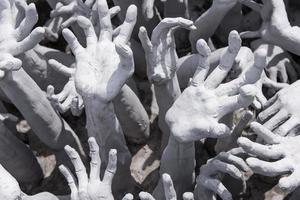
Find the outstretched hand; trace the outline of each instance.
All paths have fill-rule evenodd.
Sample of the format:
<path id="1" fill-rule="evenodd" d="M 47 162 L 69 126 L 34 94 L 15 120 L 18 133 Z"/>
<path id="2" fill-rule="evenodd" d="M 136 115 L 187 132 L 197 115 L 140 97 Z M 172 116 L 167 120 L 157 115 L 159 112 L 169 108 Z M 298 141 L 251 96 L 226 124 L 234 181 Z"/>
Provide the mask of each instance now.
<path id="1" fill-rule="evenodd" d="M 269 176 L 273 177 L 281 175 L 290 175 L 280 178 L 279 182 L 277 186 L 281 189 L 283 193 L 289 193 L 295 190 L 300 184 L 299 175 L 300 177 L 300 169 L 299 164 L 300 160 L 299 151 L 300 136 L 292 137 L 284 137 L 276 135 L 269 130 L 255 121 L 251 125 L 252 130 L 266 142 L 266 144 L 260 144 L 252 141 L 244 137 L 238 138 L 238 143 L 245 151 L 251 155 L 257 156 L 258 158 L 251 157 L 246 160 L 247 163 L 254 172 L 265 176 Z"/>
<path id="2" fill-rule="evenodd" d="M 208 58 L 210 51 L 204 40 L 197 41 L 197 48 L 200 55 L 199 65 L 191 82 L 189 87 L 185 89 L 181 95 L 167 112 L 165 119 L 176 139 L 183 142 L 199 140 L 200 139 L 210 137 L 216 138 L 228 136 L 231 130 L 224 124 L 218 122 L 222 117 L 240 108 L 249 106 L 252 102 L 256 93 L 256 89 L 253 84 L 259 79 L 266 64 L 266 52 L 262 51 L 256 53 L 254 64 L 246 70 L 237 78 L 227 83 L 220 84 L 227 75 L 231 68 L 241 45 L 241 41 L 237 32 L 232 30 L 229 37 L 229 46 L 225 50 L 221 58 L 219 66 L 207 76 L 209 69 Z"/>
<path id="3" fill-rule="evenodd" d="M 90 166 L 90 173 L 89 178 L 86 172 L 86 168 L 80 158 L 79 154 L 74 149 L 69 146 L 65 146 L 65 151 L 70 158 L 74 166 L 78 181 L 78 186 L 76 186 L 76 183 L 71 173 L 64 165 L 60 165 L 59 169 L 66 179 L 71 190 L 71 200 L 113 200 L 114 198 L 112 194 L 111 186 L 114 175 L 117 169 L 117 152 L 115 149 L 111 149 L 109 153 L 109 161 L 102 180 L 100 180 L 100 176 L 101 160 L 99 154 L 99 147 L 94 137 L 90 137 L 88 141 L 90 150 L 90 155 L 91 159 Z"/>
<path id="4" fill-rule="evenodd" d="M 21 66 L 21 61 L 12 56 L 17 56 L 31 49 L 36 45 L 43 39 L 45 30 L 41 27 L 38 27 L 31 31 L 38 19 L 38 16 L 35 5 L 32 3 L 28 5 L 24 1 L 20 0 L 13 1 L 5 0 L 0 1 L 0 30 L 5 30 L 5 34 L 0 35 L 0 77 L 3 78 L 5 74 L 5 72 L 18 70 Z M 21 14 L 25 12 L 25 17 Z M 13 8 L 16 6 L 17 9 Z"/>
<path id="5" fill-rule="evenodd" d="M 82 16 L 78 17 L 77 21 L 80 27 L 82 27 L 86 35 L 87 48 L 82 48 L 74 34 L 68 29 L 63 29 L 63 34 L 76 58 L 76 65 L 74 77 L 76 89 L 79 94 L 85 99 L 93 99 L 95 98 L 103 102 L 109 102 L 116 96 L 129 77 L 133 74 L 134 68 L 133 54 L 128 44 L 132 31 L 136 21 L 137 9 L 134 5 L 129 6 L 124 23 L 120 28 L 119 33 L 113 40 L 112 36 L 113 32 L 108 6 L 106 0 L 98 0 L 97 3 L 100 28 L 100 34 L 97 36 L 93 26 L 90 20 Z"/>

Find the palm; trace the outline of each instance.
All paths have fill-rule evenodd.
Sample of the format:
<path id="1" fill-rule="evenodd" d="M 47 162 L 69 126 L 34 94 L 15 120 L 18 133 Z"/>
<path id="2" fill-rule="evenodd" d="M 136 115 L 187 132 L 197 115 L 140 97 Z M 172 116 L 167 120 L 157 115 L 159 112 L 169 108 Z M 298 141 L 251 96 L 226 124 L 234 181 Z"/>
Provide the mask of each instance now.
<path id="1" fill-rule="evenodd" d="M 265 65 L 265 52 L 259 52 L 255 54 L 255 63 L 244 71 L 241 76 L 227 83 L 221 84 L 230 70 L 239 51 L 241 42 L 237 32 L 234 31 L 230 33 L 229 40 L 229 47 L 227 48 L 222 56 L 220 64 L 207 76 L 209 68 L 208 58 L 210 54 L 210 50 L 204 40 L 199 40 L 197 43 L 197 49 L 199 53 L 199 65 L 189 87 L 183 91 L 183 92 L 168 111 L 166 115 L 165 119 L 175 137 L 179 140 L 185 142 L 198 140 L 203 138 L 212 137 L 216 138 L 223 137 L 230 134 L 230 129 L 224 124 L 218 122 L 221 118 L 239 108 L 246 107 L 253 101 L 256 90 L 254 85 L 246 85 L 249 84 L 254 84 L 261 76 L 262 71 Z"/>

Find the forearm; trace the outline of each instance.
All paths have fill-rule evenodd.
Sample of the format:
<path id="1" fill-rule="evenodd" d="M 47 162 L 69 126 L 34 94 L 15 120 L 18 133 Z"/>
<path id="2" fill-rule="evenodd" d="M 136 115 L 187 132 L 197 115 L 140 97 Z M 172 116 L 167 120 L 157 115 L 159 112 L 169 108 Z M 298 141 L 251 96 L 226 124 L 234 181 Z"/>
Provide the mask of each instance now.
<path id="1" fill-rule="evenodd" d="M 139 143 L 144 142 L 149 137 L 150 133 L 150 124 L 149 119 L 147 113 L 144 108 L 139 99 L 133 91 L 126 85 L 124 85 L 119 93 L 113 101 L 115 112 L 118 119 L 121 125 L 123 131 L 128 140 L 133 141 Z"/>
<path id="2" fill-rule="evenodd" d="M 190 42 L 192 47 L 192 51 L 194 54 L 197 50 L 196 49 L 196 44 L 197 40 L 201 38 L 205 40 L 209 40 L 207 39 L 212 36 L 227 13 L 231 8 L 232 7 L 224 8 L 219 8 L 217 7 L 213 4 L 210 8 L 197 19 L 194 24 L 197 28 L 196 30 L 192 30 L 190 33 Z"/>
<path id="3" fill-rule="evenodd" d="M 14 71 L 7 75 L 12 77 L 5 77 L 0 83 L 0 87 L 11 101 L 19 110 L 28 122 L 33 130 L 43 142 L 53 149 L 59 150 L 68 144 L 72 145 L 76 143 L 73 137 L 75 135 L 73 131 L 69 126 L 55 111 L 52 107 L 50 103 L 47 99 L 45 94 L 21 67 L 19 71 Z"/>
<path id="4" fill-rule="evenodd" d="M 195 156 L 194 158 L 195 153 L 194 142 L 180 143 L 171 135 L 169 139 L 169 142 L 162 155 L 161 161 L 160 172 L 160 176 L 164 173 L 168 173 L 172 178 L 174 185 L 176 191 L 178 196 L 182 196 L 183 193 L 191 190 L 194 180 L 194 164 Z M 157 200 L 164 199 L 162 182 L 161 178 L 153 193 L 154 196 Z"/>

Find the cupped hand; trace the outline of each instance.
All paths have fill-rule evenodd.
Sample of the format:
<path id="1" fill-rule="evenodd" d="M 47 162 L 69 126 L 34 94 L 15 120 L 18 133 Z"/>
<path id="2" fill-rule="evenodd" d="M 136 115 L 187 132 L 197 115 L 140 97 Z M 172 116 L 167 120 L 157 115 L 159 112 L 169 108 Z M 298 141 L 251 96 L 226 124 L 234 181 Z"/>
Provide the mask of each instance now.
<path id="1" fill-rule="evenodd" d="M 139 37 L 143 47 L 145 51 L 146 60 L 147 64 L 147 75 L 149 80 L 153 83 L 159 85 L 166 82 L 174 77 L 178 68 L 177 63 L 178 55 L 177 57 L 174 35 L 174 31 L 178 28 L 183 28 L 187 29 L 192 30 L 196 29 L 192 21 L 179 17 L 177 18 L 164 18 L 155 28 L 152 33 L 151 41 L 149 38 L 146 29 L 143 27 L 140 28 Z"/>

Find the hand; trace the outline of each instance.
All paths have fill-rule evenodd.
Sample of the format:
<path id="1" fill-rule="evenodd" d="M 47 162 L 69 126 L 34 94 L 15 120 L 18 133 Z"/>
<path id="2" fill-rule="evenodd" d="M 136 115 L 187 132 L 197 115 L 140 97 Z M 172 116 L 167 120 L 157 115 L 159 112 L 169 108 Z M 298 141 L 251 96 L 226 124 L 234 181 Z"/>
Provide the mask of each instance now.
<path id="1" fill-rule="evenodd" d="M 293 64 L 295 63 L 289 54 L 280 47 L 275 45 L 267 44 L 260 40 L 257 40 L 253 42 L 250 45 L 256 49 L 264 48 L 268 52 L 267 55 L 267 64 L 266 71 L 269 78 L 273 81 L 277 82 L 278 78 L 281 83 L 292 83 L 296 81 L 297 79 L 297 74 L 296 70 L 297 66 Z"/>
<path id="2" fill-rule="evenodd" d="M 221 199 L 226 200 L 232 199 L 232 195 L 218 178 L 217 178 L 219 174 L 229 174 L 231 177 L 245 181 L 251 173 L 251 170 L 245 162 L 244 160 L 231 153 L 231 151 L 228 152 L 222 152 L 212 159 L 208 160 L 206 164 L 201 166 L 199 175 L 197 178 L 197 184 L 194 192 L 199 198 L 204 199 L 214 199 L 216 193 Z M 234 149 L 232 151 L 233 152 L 236 150 Z"/>
<path id="3" fill-rule="evenodd" d="M 228 136 L 230 133 L 230 129 L 224 124 L 219 122 L 220 119 L 227 114 L 232 112 L 237 109 L 248 106 L 253 101 L 256 91 L 255 86 L 246 84 L 254 84 L 260 77 L 263 69 L 266 63 L 265 56 L 266 53 L 262 51 L 255 54 L 254 64 L 250 67 L 239 77 L 227 83 L 220 84 L 227 75 L 233 64 L 240 47 L 241 41 L 237 32 L 234 31 L 230 33 L 229 40 L 229 47 L 225 49 L 224 53 L 221 58 L 219 66 L 211 72 L 211 74 L 205 79 L 209 69 L 208 58 L 210 51 L 204 40 L 199 40 L 197 43 L 197 49 L 200 55 L 199 65 L 191 82 L 191 85 L 183 91 L 183 92 L 168 111 L 165 119 L 176 139 L 183 142 L 199 140 L 203 138 L 212 137 L 216 138 Z"/>
<path id="4" fill-rule="evenodd" d="M 109 159 L 108 164 L 101 182 L 100 178 L 100 174 L 101 162 L 99 154 L 99 147 L 94 137 L 90 137 L 88 141 L 90 150 L 90 155 L 91 159 L 90 166 L 90 175 L 88 179 L 85 167 L 80 158 L 78 154 L 74 149 L 67 145 L 65 148 L 66 153 L 70 158 L 74 166 L 78 180 L 78 186 L 75 185 L 75 181 L 71 173 L 64 165 L 60 165 L 59 169 L 66 179 L 71 190 L 71 200 L 113 200 L 114 198 L 112 194 L 111 187 L 112 181 L 117 168 L 117 152 L 115 149 L 111 149 L 109 153 Z"/>
<path id="5" fill-rule="evenodd" d="M 180 27 L 187 29 L 192 30 L 196 29 L 192 21 L 182 18 L 178 17 L 179 18 L 166 18 L 161 21 L 155 28 L 152 33 L 151 42 L 148 36 L 146 29 L 143 27 L 140 28 L 139 37 L 143 47 L 145 51 L 147 66 L 147 71 L 148 79 L 155 84 L 159 85 L 171 79 L 175 76 L 177 69 L 177 63 L 178 55 L 177 57 L 174 35 L 175 28 Z"/>
<path id="6" fill-rule="evenodd" d="M 165 197 L 166 200 L 177 200 L 177 197 L 176 192 L 174 188 L 173 182 L 170 176 L 171 175 L 165 174 L 162 175 L 163 185 L 164 189 Z M 140 192 L 139 194 L 139 198 L 142 200 L 155 200 L 153 196 L 150 194 L 146 192 Z M 183 195 L 183 200 L 194 200 L 193 194 L 189 192 L 185 192 Z"/>
<path id="7" fill-rule="evenodd" d="M 0 60 L 4 60 L 1 65 L 0 77 L 4 78 L 5 71 L 18 70 L 21 66 L 21 61 L 12 57 L 22 54 L 26 51 L 31 49 L 42 40 L 45 32 L 43 28 L 39 27 L 35 28 L 32 32 L 31 30 L 37 21 L 38 17 L 36 9 L 34 4 L 27 5 L 24 1 L 20 0 L 14 1 L 4 0 L 0 2 L 0 30 L 5 30 L 5 34 L 0 34 Z M 20 15 L 25 12 L 25 17 Z M 22 18 L 23 19 L 20 23 L 18 20 Z M 13 9 L 15 5 L 18 9 Z"/>
<path id="8" fill-rule="evenodd" d="M 51 18 L 66 15 L 70 17 L 60 25 L 63 28 L 69 27 L 71 24 L 76 22 L 78 17 L 81 16 L 91 19 L 93 25 L 96 25 L 97 21 L 97 15 L 98 15 L 97 11 L 97 7 L 93 0 L 88 0 L 84 2 L 81 0 L 71 0 L 65 5 L 64 5 L 60 2 L 56 4 L 56 8 L 55 9 L 51 11 L 50 16 L 53 17 Z M 111 18 L 117 14 L 120 10 L 120 6 L 116 6 L 111 8 L 110 7 L 109 11 Z"/>
<path id="9" fill-rule="evenodd" d="M 277 186 L 285 193 L 290 193 L 300 185 L 300 164 L 299 147 L 300 138 L 299 136 L 293 137 L 284 137 L 276 135 L 263 126 L 256 122 L 252 122 L 251 125 L 252 130 L 268 144 L 261 144 L 253 142 L 246 138 L 242 137 L 238 139 L 238 144 L 248 153 L 252 155 L 257 156 L 262 159 L 251 157 L 246 160 L 247 163 L 254 172 L 265 176 L 269 176 L 273 177 L 281 175 L 289 175 L 281 178 L 280 179 Z"/>
<path id="10" fill-rule="evenodd" d="M 299 102 L 300 81 L 296 81 L 296 82 L 287 87 L 284 88 L 278 92 L 270 99 L 267 102 L 264 106 L 264 110 L 257 116 L 259 120 L 265 124 L 262 125 L 268 129 L 281 136 L 285 136 L 290 135 L 288 136 L 295 134 L 294 130 L 300 123 L 300 111 L 298 102 Z"/>
<path id="11" fill-rule="evenodd" d="M 97 99 L 105 103 L 111 101 L 118 93 L 129 77 L 133 74 L 134 68 L 133 54 L 128 44 L 129 39 L 136 21 L 137 9 L 133 4 L 128 8 L 125 21 L 121 27 L 118 35 L 112 42 L 112 25 L 106 0 L 97 0 L 99 15 L 100 33 L 98 37 L 97 37 L 91 21 L 86 18 L 81 16 L 77 18 L 77 23 L 83 28 L 86 35 L 87 43 L 87 47 L 83 48 L 79 43 L 77 39 L 69 29 L 64 29 L 63 34 L 76 58 L 76 69 L 74 77 L 76 90 L 84 99 Z"/>
<path id="12" fill-rule="evenodd" d="M 261 17 L 263 21 L 261 26 L 259 30 L 255 31 L 247 31 L 240 33 L 241 37 L 244 38 L 254 38 L 261 37 L 264 41 L 274 43 L 274 41 L 279 40 L 280 38 L 281 33 L 291 27 L 291 26 L 287 17 L 287 14 L 285 10 L 285 6 L 283 0 L 262 0 L 263 4 L 256 3 L 255 1 L 251 0 L 239 0 L 240 2 L 241 3 L 255 11 L 259 13 L 260 13 Z"/>
<path id="13" fill-rule="evenodd" d="M 74 78 L 75 70 L 74 68 L 69 68 L 58 62 L 52 59 L 51 58 L 48 62 L 50 66 L 54 68 L 57 71 L 69 77 L 69 81 L 66 84 L 63 89 L 60 93 L 55 95 L 54 92 L 54 87 L 50 85 L 47 88 L 47 97 L 48 99 L 54 107 L 56 109 L 61 113 L 65 113 L 66 111 L 70 109 L 72 114 L 75 116 L 80 116 L 82 112 L 84 107 L 82 98 L 77 92 L 75 86 Z"/>

